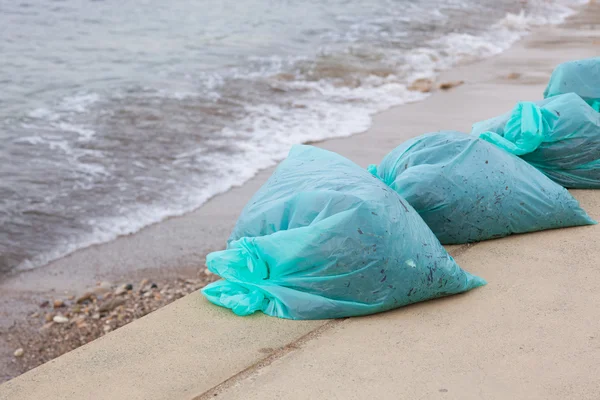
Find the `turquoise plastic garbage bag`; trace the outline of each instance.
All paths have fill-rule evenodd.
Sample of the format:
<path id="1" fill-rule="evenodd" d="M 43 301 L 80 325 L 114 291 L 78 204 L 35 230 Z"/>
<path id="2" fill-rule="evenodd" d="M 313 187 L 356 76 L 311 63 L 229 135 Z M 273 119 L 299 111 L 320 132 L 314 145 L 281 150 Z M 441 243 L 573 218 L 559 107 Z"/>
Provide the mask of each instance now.
<path id="1" fill-rule="evenodd" d="M 366 171 L 340 155 L 310 146 L 295 146 L 266 183 L 246 205 L 228 241 L 227 250 L 211 253 L 207 258 L 208 269 L 224 279 L 204 287 L 202 293 L 214 304 L 232 309 L 237 315 L 247 315 L 259 311 L 272 316 L 293 319 L 320 319 L 356 316 L 380 312 L 420 301 L 463 292 L 485 284 L 484 280 L 462 270 L 444 249 L 428 227 L 407 202 Z"/>
<path id="2" fill-rule="evenodd" d="M 547 98 L 568 93 L 574 93 L 578 95 L 598 112 L 600 109 L 600 57 L 585 59 L 566 62 L 557 66 L 553 72 L 547 87 L 544 92 L 544 98 Z"/>
<path id="3" fill-rule="evenodd" d="M 600 189 L 600 114 L 594 110 L 578 95 L 571 93 L 553 97 L 537 102 L 521 102 L 509 113 L 473 125 L 472 134 L 477 136 L 521 157 L 556 182 L 567 188 Z"/>
<path id="4" fill-rule="evenodd" d="M 595 223 L 580 207 L 578 203 L 567 190 L 553 182 L 536 169 L 517 157 L 504 151 L 485 141 L 460 132 L 447 131 L 422 135 L 399 146 L 386 156 L 380 165 L 368 167 L 373 173 L 411 204 L 443 244 L 460 244 L 502 237 L 513 234 L 563 227 L 591 224 Z"/>

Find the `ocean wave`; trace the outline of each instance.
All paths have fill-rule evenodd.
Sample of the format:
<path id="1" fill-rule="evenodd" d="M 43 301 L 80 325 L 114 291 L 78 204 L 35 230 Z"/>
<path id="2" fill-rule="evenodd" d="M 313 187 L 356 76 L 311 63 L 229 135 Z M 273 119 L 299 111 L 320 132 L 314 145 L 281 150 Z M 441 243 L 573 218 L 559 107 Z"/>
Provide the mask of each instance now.
<path id="1" fill-rule="evenodd" d="M 35 109 L 27 114 L 27 124 L 75 135 L 75 142 L 47 134 L 26 136 L 16 139 L 15 143 L 30 146 L 45 146 L 65 153 L 67 161 L 83 180 L 91 185 L 95 178 L 111 176 L 110 168 L 85 157 L 100 159 L 104 157 L 100 151 L 87 149 L 72 143 L 92 141 L 102 133 L 81 122 L 81 116 L 108 102 L 109 97 L 123 105 L 121 111 L 137 100 L 174 100 L 182 103 L 200 101 L 211 103 L 235 104 L 235 120 L 220 128 L 196 147 L 187 148 L 170 155 L 161 168 L 176 168 L 189 171 L 202 167 L 204 174 L 179 185 L 180 189 L 156 204 L 133 204 L 120 209 L 121 215 L 89 218 L 82 223 L 90 231 L 65 237 L 51 251 L 36 255 L 21 263 L 17 270 L 36 268 L 85 247 L 110 241 L 120 236 L 134 233 L 147 226 L 170 217 L 183 215 L 203 205 L 208 199 L 245 183 L 261 170 L 273 166 L 286 155 L 292 144 L 349 136 L 366 130 L 371 126 L 373 115 L 392 107 L 425 99 L 428 94 L 407 90 L 413 80 L 424 78 L 435 80 L 440 72 L 457 64 L 499 54 L 540 25 L 560 23 L 574 11 L 570 6 L 581 2 L 575 1 L 551 5 L 540 5 L 538 14 L 509 14 L 480 34 L 454 33 L 430 40 L 416 49 L 390 49 L 380 54 L 371 53 L 363 54 L 356 48 L 341 53 L 334 48 L 320 49 L 316 60 L 303 56 L 252 56 L 245 68 L 233 67 L 220 73 L 208 72 L 199 73 L 194 79 L 197 84 L 193 89 L 144 89 L 132 94 L 125 91 L 109 95 L 91 92 L 63 98 L 53 107 Z M 390 21 L 371 21 L 370 25 L 360 25 L 360 19 L 340 16 L 338 21 L 355 23 L 349 31 L 334 39 L 352 45 L 361 37 L 388 34 L 376 24 Z M 250 101 L 237 85 L 227 86 L 233 80 L 251 82 L 255 86 L 243 88 L 257 95 Z M 140 169 L 147 169 L 147 164 L 134 159 L 131 164 Z M 439 12 L 431 18 L 446 21 L 447 16 Z M 141 182 L 152 178 L 141 175 L 132 178 Z M 232 151 L 209 151 L 210 148 L 226 148 Z M 389 18 L 403 19 L 403 15 L 394 15 Z M 331 33 L 324 33 L 327 39 L 332 39 Z M 199 109 L 206 106 L 193 104 Z"/>

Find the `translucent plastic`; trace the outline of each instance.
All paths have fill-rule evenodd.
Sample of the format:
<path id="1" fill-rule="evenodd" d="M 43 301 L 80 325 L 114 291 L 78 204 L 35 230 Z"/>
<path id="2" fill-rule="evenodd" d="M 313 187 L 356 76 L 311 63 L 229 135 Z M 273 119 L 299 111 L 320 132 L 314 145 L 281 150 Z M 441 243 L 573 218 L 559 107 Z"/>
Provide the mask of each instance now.
<path id="1" fill-rule="evenodd" d="M 552 97 L 538 102 L 521 102 L 509 113 L 473 125 L 472 134 L 492 143 L 505 150 L 520 156 L 556 182 L 567 188 L 600 189 L 600 114 L 591 107 L 580 97 L 572 93 Z"/>
<path id="2" fill-rule="evenodd" d="M 512 234 L 595 223 L 580 206 L 567 190 L 553 182 L 520 158 L 508 153 L 485 141 L 459 132 L 448 131 L 422 135 L 399 146 L 386 156 L 379 167 L 371 166 L 369 170 L 409 202 L 421 216 L 443 244 L 460 244 L 502 237 Z"/>
<path id="3" fill-rule="evenodd" d="M 485 281 L 462 270 L 445 250 L 414 209 L 402 198 L 366 171 L 340 155 L 310 146 L 295 146 L 263 187 L 257 192 L 244 209 L 229 240 L 226 250 L 212 253 L 206 258 L 209 270 L 225 279 L 206 286 L 202 292 L 212 303 L 232 309 L 237 315 L 247 315 L 259 311 L 272 316 L 294 319 L 320 319 L 356 316 L 380 312 L 420 301 L 462 292 L 483 285 Z"/>
<path id="4" fill-rule="evenodd" d="M 578 60 L 568 62 L 558 65 L 554 70 L 548 85 L 544 93 L 544 98 L 547 98 L 568 93 L 574 93 L 579 96 L 597 111 L 600 109 L 600 57 Z"/>

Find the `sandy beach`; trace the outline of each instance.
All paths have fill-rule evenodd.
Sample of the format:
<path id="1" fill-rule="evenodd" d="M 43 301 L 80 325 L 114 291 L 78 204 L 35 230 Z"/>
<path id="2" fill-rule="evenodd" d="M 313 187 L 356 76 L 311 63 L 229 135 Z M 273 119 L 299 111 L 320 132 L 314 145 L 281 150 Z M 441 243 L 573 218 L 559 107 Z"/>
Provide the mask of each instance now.
<path id="1" fill-rule="evenodd" d="M 406 139 L 431 131 L 446 130 L 470 131 L 470 123 L 500 114 L 511 109 L 517 100 L 539 100 L 552 70 L 559 62 L 598 55 L 600 47 L 596 22 L 600 19 L 600 6 L 592 4 L 560 26 L 541 28 L 500 55 L 471 64 L 459 66 L 442 74 L 437 83 L 464 81 L 462 85 L 446 90 L 435 90 L 427 100 L 395 108 L 377 115 L 372 126 L 367 132 L 350 137 L 317 143 L 320 147 L 337 152 L 362 166 L 379 162 L 386 153 Z M 273 169 L 262 171 L 247 183 L 214 198 L 194 212 L 150 226 L 135 234 L 123 237 L 111 242 L 83 249 L 44 267 L 14 275 L 0 283 L 0 329 L 5 329 L 32 314 L 40 311 L 39 304 L 45 301 L 79 295 L 87 288 L 96 286 L 97 282 L 108 281 L 117 285 L 128 282 L 136 284 L 144 278 L 165 284 L 178 278 L 208 280 L 203 270 L 206 253 L 223 248 L 238 215 L 246 202 L 270 175 Z M 13 356 L 14 348 L 0 342 L 0 368 L 3 380 L 13 377 L 20 368 Z M 598 204 L 598 198 L 586 191 L 574 191 L 574 195 L 581 201 L 584 207 Z M 454 253 L 463 251 L 463 247 L 455 246 L 449 249 Z M 596 219 L 600 218 L 593 208 L 589 213 Z M 487 278 L 483 270 L 475 272 Z"/>

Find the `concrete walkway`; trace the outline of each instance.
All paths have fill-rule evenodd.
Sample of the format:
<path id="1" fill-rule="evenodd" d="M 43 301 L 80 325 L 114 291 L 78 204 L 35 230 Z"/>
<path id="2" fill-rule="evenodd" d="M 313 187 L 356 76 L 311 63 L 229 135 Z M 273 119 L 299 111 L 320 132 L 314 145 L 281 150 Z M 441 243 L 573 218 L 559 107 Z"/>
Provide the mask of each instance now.
<path id="1" fill-rule="evenodd" d="M 217 397 L 228 399 L 389 399 L 599 399 L 600 393 L 600 293 L 597 289 L 600 278 L 600 226 L 561 230 L 513 237 L 479 244 L 458 255 L 456 259 L 462 267 L 488 279 L 487 287 L 462 295 L 411 306 L 388 313 L 364 318 L 350 319 L 332 324 L 315 339 L 263 366 L 225 383 L 222 387 L 198 397 L 204 399 Z M 600 217 L 600 195 L 587 192 L 578 196 L 596 218 Z"/>

